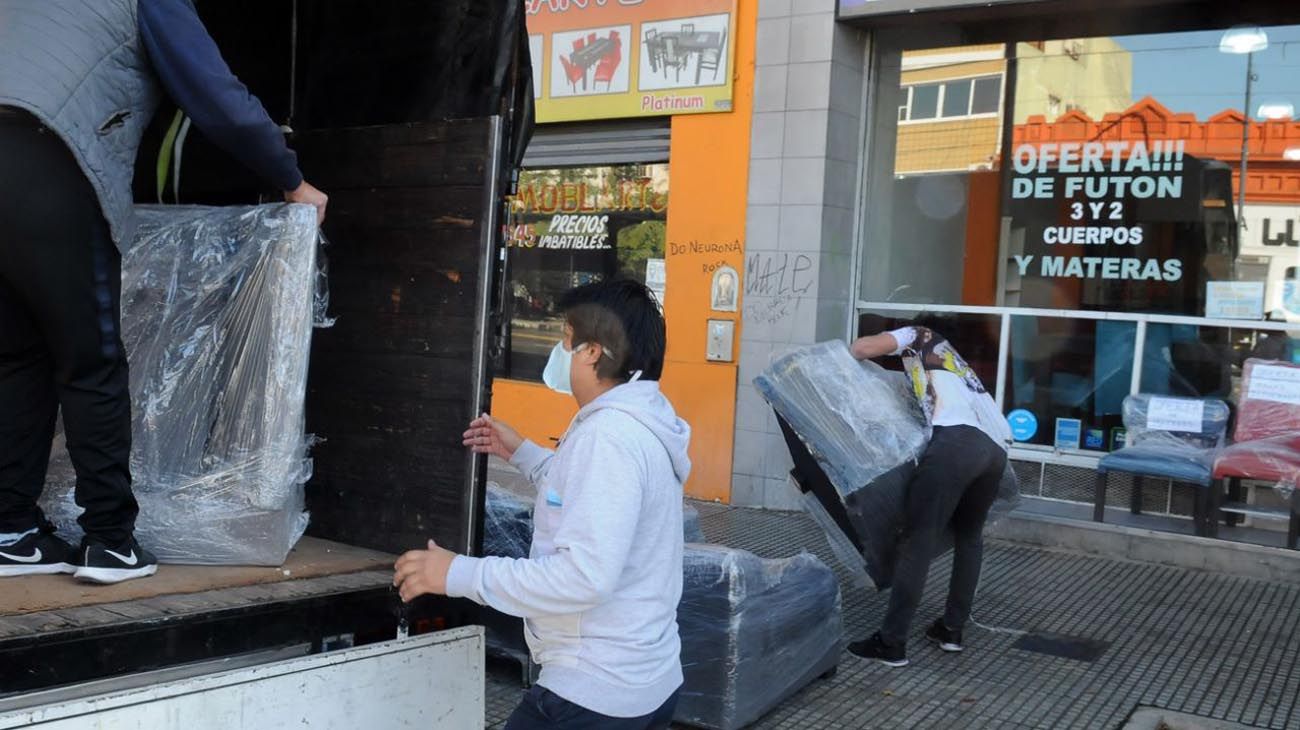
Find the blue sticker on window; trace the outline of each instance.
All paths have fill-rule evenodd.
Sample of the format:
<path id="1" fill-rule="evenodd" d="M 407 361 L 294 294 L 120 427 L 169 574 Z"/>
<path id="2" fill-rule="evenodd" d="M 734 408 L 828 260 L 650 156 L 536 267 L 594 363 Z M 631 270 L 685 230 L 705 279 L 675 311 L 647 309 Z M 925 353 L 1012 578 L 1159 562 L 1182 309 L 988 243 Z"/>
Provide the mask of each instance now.
<path id="1" fill-rule="evenodd" d="M 1105 433 L 1103 429 L 1097 428 L 1090 428 L 1086 430 L 1085 439 L 1085 447 L 1088 449 L 1100 450 L 1104 448 L 1105 440 Z"/>
<path id="2" fill-rule="evenodd" d="M 1008 414 L 1007 419 L 1013 438 L 1019 442 L 1029 441 L 1036 435 L 1038 428 L 1038 420 L 1032 412 L 1020 408 Z"/>
<path id="3" fill-rule="evenodd" d="M 1055 447 L 1059 449 L 1080 449 L 1082 424 L 1079 419 L 1066 418 L 1056 418 Z"/>

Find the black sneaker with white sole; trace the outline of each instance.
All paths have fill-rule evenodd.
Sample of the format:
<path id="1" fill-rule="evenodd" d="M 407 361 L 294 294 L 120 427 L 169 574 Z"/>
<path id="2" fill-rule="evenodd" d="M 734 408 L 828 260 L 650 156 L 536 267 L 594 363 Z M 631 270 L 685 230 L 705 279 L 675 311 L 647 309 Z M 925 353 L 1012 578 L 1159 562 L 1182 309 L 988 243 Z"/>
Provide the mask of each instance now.
<path id="1" fill-rule="evenodd" d="M 112 584 L 153 575 L 157 570 L 157 560 L 151 553 L 141 547 L 133 537 L 121 545 L 114 547 L 92 540 L 83 541 L 81 555 L 82 559 L 74 574 L 76 579 L 83 582 L 103 584 Z"/>
<path id="2" fill-rule="evenodd" d="M 943 623 L 942 619 L 938 619 L 928 628 L 925 635 L 932 641 L 937 644 L 942 651 L 952 653 L 963 652 L 962 631 L 950 629 Z"/>
<path id="3" fill-rule="evenodd" d="M 72 574 L 75 569 L 75 552 L 70 545 L 53 534 L 45 531 L 35 531 L 11 545 L 0 547 L 0 577 L 14 577 L 30 575 Z"/>
<path id="4" fill-rule="evenodd" d="M 863 658 L 876 660 L 890 667 L 900 668 L 909 665 L 905 646 L 892 646 L 885 643 L 878 631 L 867 639 L 851 643 L 847 648 L 850 653 Z"/>

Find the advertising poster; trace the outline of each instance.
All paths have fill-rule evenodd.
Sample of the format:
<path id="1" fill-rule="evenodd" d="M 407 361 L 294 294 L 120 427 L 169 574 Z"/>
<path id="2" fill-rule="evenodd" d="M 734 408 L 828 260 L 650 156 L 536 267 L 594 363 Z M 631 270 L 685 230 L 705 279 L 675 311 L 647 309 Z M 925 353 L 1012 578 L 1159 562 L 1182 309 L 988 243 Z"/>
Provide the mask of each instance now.
<path id="1" fill-rule="evenodd" d="M 1092 142 L 1021 144 L 1013 149 L 1010 161 L 1007 210 L 1019 245 L 1009 252 L 1010 271 L 1021 281 L 1021 306 L 1100 310 L 1117 310 L 1201 316 L 1205 315 L 1209 281 L 1231 280 L 1238 246 L 1230 207 L 1205 204 L 1230 199 L 1231 172 L 1227 166 L 1186 155 L 1182 140 L 1100 140 Z"/>
<path id="2" fill-rule="evenodd" d="M 732 110 L 735 0 L 525 0 L 537 104 L 537 119 L 539 123 L 700 113 L 726 112 Z"/>

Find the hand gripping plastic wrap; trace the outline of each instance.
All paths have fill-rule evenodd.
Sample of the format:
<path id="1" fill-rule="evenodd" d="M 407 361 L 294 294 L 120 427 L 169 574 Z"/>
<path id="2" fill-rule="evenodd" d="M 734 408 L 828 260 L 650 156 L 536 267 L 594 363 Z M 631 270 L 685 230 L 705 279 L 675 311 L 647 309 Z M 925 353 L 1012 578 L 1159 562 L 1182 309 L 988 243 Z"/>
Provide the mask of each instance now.
<path id="1" fill-rule="evenodd" d="M 307 527 L 303 486 L 310 476 L 304 405 L 312 327 L 325 302 L 318 289 L 316 212 L 308 206 L 270 205 L 238 208 L 138 207 L 139 234 L 123 259 L 122 328 L 130 365 L 133 423 L 132 474 L 140 512 L 135 535 L 164 562 L 215 565 L 280 565 Z M 74 476 L 60 437 L 51 466 L 44 508 L 66 537 L 75 537 L 78 509 L 73 500 Z"/>
<path id="2" fill-rule="evenodd" d="M 805 481 L 827 478 L 835 494 L 820 493 L 805 483 L 804 507 L 823 529 L 834 554 L 856 582 L 883 590 L 891 584 L 899 536 L 903 530 L 906 491 L 917 461 L 927 444 L 930 431 L 906 378 L 872 363 L 855 361 L 845 344 L 835 341 L 795 350 L 775 360 L 755 381 L 756 387 L 798 439 L 791 447 L 798 468 L 800 450 L 811 456 L 818 474 L 803 474 Z M 1017 506 L 1020 494 L 1015 474 L 1008 463 L 988 523 L 993 524 Z M 952 546 L 950 533 L 939 546 L 944 552 Z"/>
<path id="3" fill-rule="evenodd" d="M 813 681 L 835 669 L 842 649 L 843 628 L 839 587 L 833 571 L 815 557 L 805 553 L 785 560 L 765 560 L 743 551 L 713 545 L 688 545 L 685 550 L 683 593 L 677 617 L 682 644 L 682 660 L 685 679 L 674 719 L 680 723 L 717 730 L 732 730 L 749 725 Z"/>

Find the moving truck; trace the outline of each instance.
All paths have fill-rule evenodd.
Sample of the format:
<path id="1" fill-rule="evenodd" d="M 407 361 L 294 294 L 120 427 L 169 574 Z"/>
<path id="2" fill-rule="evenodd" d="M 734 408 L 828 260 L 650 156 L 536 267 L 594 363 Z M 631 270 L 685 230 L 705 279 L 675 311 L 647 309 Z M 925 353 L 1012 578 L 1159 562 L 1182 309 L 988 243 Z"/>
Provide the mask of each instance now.
<path id="1" fill-rule="evenodd" d="M 481 546 L 486 462 L 462 449 L 459 436 L 472 416 L 489 408 L 491 364 L 504 341 L 501 303 L 506 290 L 500 221 L 531 126 L 533 99 L 522 4 L 509 0 L 427 2 L 423 0 L 199 0 L 197 7 L 236 73 L 286 127 L 306 178 L 332 196 L 327 221 L 332 327 L 314 334 L 307 397 L 308 431 L 322 440 L 313 448 L 314 474 L 306 489 L 311 526 L 284 566 L 275 568 L 163 566 L 156 577 L 109 587 L 83 587 L 66 576 L 8 579 L 0 584 L 0 727 L 251 728 L 306 723 L 313 727 L 480 727 L 483 715 L 483 641 L 474 606 L 431 598 L 403 607 L 390 585 L 394 555 L 433 539 L 453 550 L 475 554 Z M 274 199 L 254 178 L 192 131 L 180 145 L 166 133 L 175 111 L 163 109 L 142 151 L 137 178 L 138 201 L 233 205 Z"/>

